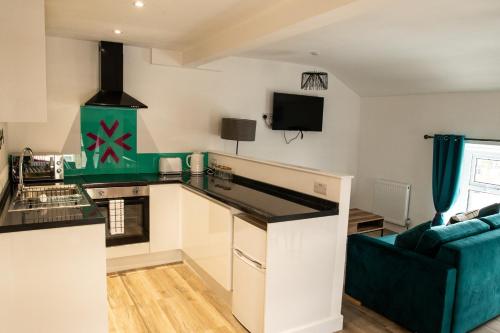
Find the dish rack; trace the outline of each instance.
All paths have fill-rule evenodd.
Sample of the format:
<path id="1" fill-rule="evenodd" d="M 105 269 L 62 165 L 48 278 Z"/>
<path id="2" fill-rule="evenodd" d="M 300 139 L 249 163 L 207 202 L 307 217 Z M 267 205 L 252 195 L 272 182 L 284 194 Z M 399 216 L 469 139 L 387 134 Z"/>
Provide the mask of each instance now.
<path id="1" fill-rule="evenodd" d="M 70 184 L 65 185 L 61 184 L 55 184 L 57 185 L 37 186 L 26 186 L 18 190 L 9 210 L 10 211 L 20 211 L 63 208 L 73 208 L 90 206 L 90 202 L 84 194 L 82 189 L 76 185 Z"/>

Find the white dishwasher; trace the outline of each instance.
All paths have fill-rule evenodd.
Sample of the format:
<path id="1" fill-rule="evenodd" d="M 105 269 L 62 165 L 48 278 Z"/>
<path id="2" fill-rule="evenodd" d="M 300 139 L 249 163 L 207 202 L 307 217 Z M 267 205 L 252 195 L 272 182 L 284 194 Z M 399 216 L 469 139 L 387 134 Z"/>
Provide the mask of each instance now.
<path id="1" fill-rule="evenodd" d="M 251 219 L 243 215 L 238 215 L 234 217 L 233 261 L 233 280 L 232 311 L 234 315 L 242 325 L 252 333 L 259 333 L 264 331 L 265 287 L 266 257 L 266 249 L 267 235 L 266 231 L 252 224 Z"/>

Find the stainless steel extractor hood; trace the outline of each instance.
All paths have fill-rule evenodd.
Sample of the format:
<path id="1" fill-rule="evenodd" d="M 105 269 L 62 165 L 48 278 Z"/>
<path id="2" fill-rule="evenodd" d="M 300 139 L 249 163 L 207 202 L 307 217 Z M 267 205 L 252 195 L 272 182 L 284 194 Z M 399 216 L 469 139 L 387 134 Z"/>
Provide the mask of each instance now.
<path id="1" fill-rule="evenodd" d="M 139 108 L 147 108 L 147 106 L 134 98 L 123 91 L 123 44 L 121 43 L 109 42 L 101 41 L 99 45 L 100 61 L 100 91 L 85 103 L 85 105 L 92 106 L 118 107 Z"/>

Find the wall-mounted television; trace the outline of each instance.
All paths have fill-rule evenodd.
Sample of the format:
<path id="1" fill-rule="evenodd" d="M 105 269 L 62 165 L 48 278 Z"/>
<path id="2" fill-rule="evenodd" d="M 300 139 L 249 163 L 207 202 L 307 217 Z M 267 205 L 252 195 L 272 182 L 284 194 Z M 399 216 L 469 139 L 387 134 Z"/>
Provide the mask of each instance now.
<path id="1" fill-rule="evenodd" d="M 275 92 L 273 96 L 273 105 L 272 128 L 274 130 L 307 131 L 322 131 L 324 98 L 320 97 L 301 95 L 279 93 Z"/>

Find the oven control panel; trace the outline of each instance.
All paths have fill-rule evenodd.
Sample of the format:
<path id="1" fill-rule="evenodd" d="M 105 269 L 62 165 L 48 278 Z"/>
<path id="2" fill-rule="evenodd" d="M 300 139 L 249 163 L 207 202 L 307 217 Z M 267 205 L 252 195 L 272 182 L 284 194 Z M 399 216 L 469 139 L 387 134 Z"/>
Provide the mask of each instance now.
<path id="1" fill-rule="evenodd" d="M 149 186 L 126 186 L 124 187 L 116 187 L 94 188 L 87 188 L 86 190 L 91 199 L 95 200 L 98 199 L 108 199 L 119 198 L 136 197 L 140 197 L 149 196 Z"/>

